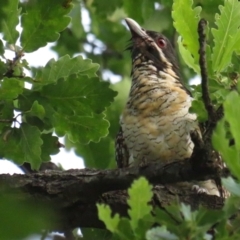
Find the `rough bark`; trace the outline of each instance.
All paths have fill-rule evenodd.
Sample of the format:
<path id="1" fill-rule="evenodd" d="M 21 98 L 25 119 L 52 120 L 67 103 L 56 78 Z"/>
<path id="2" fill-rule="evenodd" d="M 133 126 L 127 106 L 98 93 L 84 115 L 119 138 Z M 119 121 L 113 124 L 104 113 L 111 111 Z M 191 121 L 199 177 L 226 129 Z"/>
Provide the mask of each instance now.
<path id="1" fill-rule="evenodd" d="M 135 167 L 123 169 L 101 170 L 88 169 L 61 171 L 49 170 L 42 172 L 23 175 L 19 174 L 10 175 L 6 174 L 0 175 L 0 193 L 6 195 L 13 195 L 19 201 L 23 201 L 34 200 L 35 204 L 45 204 L 51 207 L 58 217 L 53 219 L 50 228 L 52 230 L 64 231 L 72 229 L 76 227 L 86 227 L 103 228 L 104 224 L 97 219 L 96 202 L 102 202 L 110 205 L 114 212 L 118 212 L 122 215 L 127 215 L 127 206 L 126 201 L 127 195 L 125 190 L 131 185 L 132 181 L 140 176 L 145 176 L 154 186 L 154 194 L 153 205 L 164 206 L 179 198 L 180 201 L 190 204 L 193 208 L 197 208 L 200 204 L 212 209 L 218 209 L 222 207 L 224 201 L 220 198 L 215 196 L 210 196 L 203 194 L 199 195 L 193 193 L 191 189 L 184 191 L 180 190 L 169 184 L 185 181 L 213 179 L 218 175 L 226 175 L 226 172 L 210 166 L 206 166 L 196 169 L 190 160 L 180 162 L 176 162 L 163 165 L 158 163 L 140 167 Z"/>

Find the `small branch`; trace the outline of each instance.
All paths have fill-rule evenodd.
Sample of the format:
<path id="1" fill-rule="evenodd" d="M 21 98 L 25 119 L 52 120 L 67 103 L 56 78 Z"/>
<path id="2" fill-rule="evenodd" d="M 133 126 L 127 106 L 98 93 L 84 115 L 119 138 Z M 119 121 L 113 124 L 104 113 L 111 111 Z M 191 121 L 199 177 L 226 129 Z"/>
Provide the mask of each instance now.
<path id="1" fill-rule="evenodd" d="M 19 63 L 21 59 L 24 55 L 23 51 L 18 51 L 15 47 L 14 45 L 15 58 L 14 56 L 13 60 L 7 60 L 8 69 L 6 73 L 2 76 L 5 76 L 9 78 L 14 77 L 23 78 L 24 76 L 24 74 L 20 75 L 14 75 L 14 67 L 16 67 L 18 63 Z"/>
<path id="2" fill-rule="evenodd" d="M 211 142 L 212 133 L 218 121 L 222 118 L 223 114 L 223 108 L 222 106 L 215 110 L 211 101 L 208 85 L 208 79 L 206 59 L 206 38 L 205 29 L 207 22 L 203 19 L 201 19 L 198 24 L 199 46 L 200 46 L 199 51 L 199 63 L 201 71 L 202 83 L 201 82 L 202 92 L 202 97 L 205 107 L 206 110 L 208 114 L 208 119 L 205 131 L 203 136 L 204 146 L 203 150 L 205 149 L 207 159 L 211 158 L 211 154 L 212 156 L 212 162 L 216 162 L 214 163 L 218 165 L 223 165 L 222 163 L 222 159 L 220 158 L 218 153 L 214 151 L 213 150 Z M 216 174 L 214 179 L 217 186 L 222 197 L 224 192 L 223 190 L 221 182 L 221 176 L 217 174 Z M 202 155 L 204 155 L 204 151 L 202 151 Z"/>
<path id="3" fill-rule="evenodd" d="M 206 63 L 206 36 L 205 31 L 206 21 L 203 19 L 202 18 L 199 22 L 198 27 L 199 43 L 200 47 L 199 52 L 199 63 L 201 71 L 202 82 L 201 87 L 202 85 L 202 96 L 204 104 L 208 114 L 208 118 L 209 122 L 215 122 L 215 111 L 211 101 L 208 86 L 208 77 Z"/>
<path id="4" fill-rule="evenodd" d="M 3 123 L 12 123 L 14 121 L 14 117 L 13 119 L 0 119 L 0 122 Z"/>
<path id="5" fill-rule="evenodd" d="M 0 119 L 0 122 L 4 123 L 8 123 L 17 122 L 20 124 L 21 123 L 17 121 L 17 118 L 23 114 L 21 113 L 19 114 L 13 118 L 11 119 Z"/>

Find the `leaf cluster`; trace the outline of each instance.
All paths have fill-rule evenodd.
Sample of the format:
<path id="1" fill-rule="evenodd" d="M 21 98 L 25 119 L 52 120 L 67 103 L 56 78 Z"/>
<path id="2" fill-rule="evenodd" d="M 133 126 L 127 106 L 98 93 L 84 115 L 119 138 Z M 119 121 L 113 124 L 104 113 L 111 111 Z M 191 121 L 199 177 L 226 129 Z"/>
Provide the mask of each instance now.
<path id="1" fill-rule="evenodd" d="M 105 223 L 106 227 L 109 231 L 113 233 L 112 239 L 120 239 L 124 240 L 131 239 L 145 239 L 145 235 L 146 229 L 150 228 L 153 223 L 153 218 L 151 213 L 152 207 L 148 205 L 152 198 L 153 194 L 150 186 L 145 178 L 142 177 L 134 181 L 131 187 L 128 191 L 129 198 L 128 203 L 129 207 L 128 214 L 131 219 L 124 218 L 119 216 L 119 214 L 112 215 L 110 207 L 106 205 L 97 204 L 99 215 L 99 219 Z"/>
<path id="2" fill-rule="evenodd" d="M 240 201 L 239 197 L 233 197 L 227 200 L 223 209 L 221 210 L 211 210 L 203 208 L 196 210 L 191 209 L 189 205 L 177 202 L 163 208 L 156 207 L 153 209 L 149 204 L 152 198 L 152 187 L 145 178 L 142 177 L 134 181 L 131 187 L 128 191 L 129 198 L 128 202 L 129 208 L 128 212 L 129 218 L 120 217 L 117 213 L 115 214 L 112 213 L 110 207 L 102 204 L 97 204 L 99 217 L 104 223 L 111 234 L 109 234 L 107 239 L 122 240 L 128 240 L 132 239 L 141 240 L 169 240 L 192 239 L 200 240 L 205 239 L 207 240 L 216 239 L 222 240 L 227 239 L 239 239 L 240 235 L 239 226 L 238 228 L 239 218 L 238 213 L 230 222 L 229 219 L 238 209 L 240 205 Z M 235 183 L 231 178 L 225 181 L 225 184 L 231 192 L 240 196 L 239 185 Z"/>
<path id="3" fill-rule="evenodd" d="M 113 100 L 116 93 L 109 88 L 109 83 L 100 81 L 97 75 L 99 65 L 94 63 L 89 59 L 85 59 L 81 56 L 70 57 L 69 55 L 64 55 L 57 60 L 51 59 L 45 66 L 34 69 L 32 76 L 26 76 L 25 69 L 32 70 L 24 59 L 24 53 L 30 53 L 44 46 L 49 42 L 57 41 L 61 31 L 67 28 L 71 20 L 69 14 L 73 7 L 72 3 L 62 0 L 57 3 L 45 1 L 32 1 L 21 3 L 17 0 L 9 1 L 2 3 L 1 31 L 4 37 L 1 43 L 1 53 L 2 57 L 0 71 L 1 82 L 0 93 L 0 156 L 13 161 L 18 164 L 30 163 L 33 169 L 38 169 L 42 162 L 50 161 L 50 155 L 58 153 L 61 145 L 58 137 L 67 136 L 74 145 L 86 144 L 90 141 L 97 142 L 108 133 L 109 123 L 105 118 L 104 112 Z M 4 53 L 9 47 L 15 54 L 14 59 L 5 59 Z M 15 29 L 19 23 L 22 28 L 20 32 Z"/>
<path id="4" fill-rule="evenodd" d="M 226 0 L 223 4 L 222 1 L 215 1 L 215 5 L 211 6 L 214 11 L 212 14 L 216 18 L 210 18 L 208 24 L 206 31 L 208 40 L 206 48 L 206 57 L 209 82 L 209 88 L 212 100 L 216 108 L 222 104 L 227 95 L 232 89 L 232 87 L 238 79 L 239 62 L 236 59 L 239 52 L 239 40 L 240 34 L 239 30 L 240 24 L 238 17 L 240 6 L 238 1 L 230 0 Z M 202 16 L 206 14 L 205 9 L 200 6 L 194 7 L 193 4 L 193 0 L 185 1 L 175 0 L 173 6 L 172 16 L 174 21 L 174 25 L 180 36 L 178 40 L 179 49 L 181 56 L 186 64 L 193 69 L 196 74 L 200 74 L 199 63 L 199 55 L 198 51 L 199 47 L 197 29 L 198 23 Z M 197 113 L 199 121 L 203 122 L 207 120 L 208 117 L 201 99 L 202 97 L 200 86 L 199 85 L 193 87 L 194 100 L 192 106 L 192 111 Z M 203 7 L 208 3 L 202 3 Z"/>

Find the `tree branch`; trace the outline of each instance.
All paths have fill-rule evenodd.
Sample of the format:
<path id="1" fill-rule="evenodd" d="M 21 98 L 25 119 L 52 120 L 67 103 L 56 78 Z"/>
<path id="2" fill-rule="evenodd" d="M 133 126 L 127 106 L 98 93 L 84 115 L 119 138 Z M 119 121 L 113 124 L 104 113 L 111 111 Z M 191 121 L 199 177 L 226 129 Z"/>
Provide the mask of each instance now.
<path id="1" fill-rule="evenodd" d="M 229 175 L 226 169 L 221 170 L 211 166 L 201 166 L 202 168 L 194 169 L 191 162 L 188 160 L 180 161 L 169 163 L 170 164 L 155 163 L 142 167 L 134 167 L 122 169 L 104 170 L 86 169 L 62 171 L 48 171 L 24 175 L 20 174 L 8 175 L 10 174 L 4 174 L 0 175 L 0 191 L 4 191 L 9 189 L 18 191 L 20 190 L 31 195 L 36 191 L 37 194 L 48 195 L 52 196 L 58 194 L 58 192 L 68 192 L 67 198 L 72 197 L 81 196 L 80 200 L 84 202 L 89 202 L 89 200 L 95 201 L 104 193 L 111 191 L 128 189 L 127 188 L 131 185 L 132 181 L 140 176 L 143 176 L 147 178 L 151 184 L 167 184 L 193 180 L 198 181 L 210 179 L 214 179 L 215 175 L 220 173 L 223 177 Z M 72 204 L 73 199 L 64 199 L 63 195 L 63 201 L 68 201 Z"/>
<path id="2" fill-rule="evenodd" d="M 19 201 L 24 201 L 32 199 L 36 202 L 48 204 L 59 217 L 57 221 L 52 220 L 52 230 L 64 231 L 78 227 L 104 227 L 102 223 L 98 220 L 96 209 L 96 202 L 101 202 L 109 204 L 113 209 L 113 211 L 118 212 L 123 215 L 127 215 L 126 193 L 118 190 L 125 190 L 131 185 L 132 181 L 140 176 L 144 176 L 153 184 L 165 184 L 160 188 L 155 188 L 155 199 L 152 205 L 159 205 L 163 206 L 175 200 L 177 194 L 181 201 L 189 204 L 195 208 L 200 204 L 210 208 L 218 208 L 222 206 L 222 199 L 214 196 L 197 196 L 190 190 L 184 193 L 177 188 L 169 188 L 166 184 L 184 181 L 213 179 L 215 175 L 220 170 L 209 167 L 205 167 L 195 172 L 190 161 L 186 161 L 169 163 L 164 165 L 159 163 L 149 165 L 145 167 L 133 167 L 124 169 L 102 170 L 87 169 L 62 171 L 48 171 L 24 175 L 18 174 L 11 175 L 7 174 L 0 175 L 0 193 L 7 195 L 13 195 Z M 221 169 L 221 175 L 225 177 L 228 173 Z"/>
<path id="3" fill-rule="evenodd" d="M 202 96 L 204 104 L 208 114 L 208 121 L 211 122 L 215 120 L 215 116 L 216 114 L 213 106 L 211 100 L 208 87 L 208 78 L 206 62 L 206 36 L 205 31 L 206 21 L 203 19 L 202 18 L 199 22 L 198 26 L 199 44 L 200 45 L 199 52 L 199 63 L 201 71 L 202 82 L 201 87 L 202 85 Z"/>

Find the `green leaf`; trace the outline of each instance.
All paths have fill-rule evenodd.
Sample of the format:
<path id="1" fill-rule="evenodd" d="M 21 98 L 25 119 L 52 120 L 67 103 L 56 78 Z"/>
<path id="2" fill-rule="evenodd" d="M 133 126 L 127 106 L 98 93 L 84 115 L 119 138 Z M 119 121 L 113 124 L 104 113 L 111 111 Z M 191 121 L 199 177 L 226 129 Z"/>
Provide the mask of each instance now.
<path id="1" fill-rule="evenodd" d="M 94 167 L 100 169 L 112 168 L 116 168 L 115 153 L 115 139 L 116 135 L 119 130 L 119 117 L 126 101 L 130 86 L 130 82 L 128 78 L 118 83 L 111 86 L 112 90 L 118 91 L 118 95 L 114 98 L 114 104 L 110 105 L 105 112 L 106 114 L 106 118 L 111 124 L 109 128 L 109 134 L 107 137 L 103 138 L 97 143 L 91 142 L 87 145 L 83 144 L 78 144 L 74 146 L 76 154 L 84 158 L 84 162 L 85 166 L 90 168 Z"/>
<path id="2" fill-rule="evenodd" d="M 215 78 L 213 69 L 212 65 L 213 65 L 211 57 L 212 53 L 211 51 L 211 47 L 212 46 L 208 45 L 206 47 L 206 60 L 207 70 L 209 78 L 210 79 L 213 79 Z M 211 84 L 211 80 L 210 81 Z"/>
<path id="3" fill-rule="evenodd" d="M 145 19 L 149 19 L 154 12 L 155 8 L 154 5 L 155 1 L 151 0 L 142 0 L 138 2 L 138 7 L 136 7 L 136 2 L 134 1 L 123 0 L 123 8 L 127 15 L 128 16 L 132 18 L 140 24 L 144 22 Z"/>
<path id="4" fill-rule="evenodd" d="M 43 162 L 50 161 L 51 159 L 50 155 L 54 155 L 60 152 L 59 148 L 60 146 L 59 144 L 58 137 L 54 136 L 52 136 L 52 133 L 48 133 L 50 134 L 42 134 L 41 136 L 43 143 L 41 147 L 41 158 Z"/>
<path id="5" fill-rule="evenodd" d="M 225 118 L 228 122 L 229 123 L 231 132 L 234 138 L 237 149 L 240 150 L 240 131 L 239 133 L 240 125 L 240 113 L 239 109 L 240 103 L 240 98 L 239 94 L 235 91 L 232 91 L 227 97 L 223 105 L 224 106 L 224 110 Z"/>
<path id="6" fill-rule="evenodd" d="M 39 118 L 39 119 L 43 119 L 45 115 L 45 110 L 43 106 L 38 103 L 38 101 L 34 101 L 34 102 L 30 110 L 27 114 L 30 116 L 35 116 Z"/>
<path id="7" fill-rule="evenodd" d="M 13 161 L 18 164 L 22 164 L 26 162 L 30 163 L 33 169 L 38 169 L 41 163 L 41 149 L 42 141 L 39 129 L 37 127 L 31 126 L 26 123 L 22 123 L 20 128 L 8 129 L 2 133 L 0 140 L 0 155 L 5 158 Z"/>
<path id="8" fill-rule="evenodd" d="M 57 109 L 61 109 L 62 112 L 74 114 L 74 111 L 77 111 L 77 113 L 82 115 L 87 116 L 93 111 L 90 110 L 96 110 L 94 107 L 96 106 L 95 99 L 91 99 L 91 94 L 95 94 L 90 92 L 95 90 L 91 88 L 93 83 L 92 79 L 87 79 L 87 77 L 83 78 L 80 78 L 76 76 L 71 76 L 67 81 L 63 81 L 62 79 L 55 84 L 48 85 L 44 87 L 40 93 L 44 98 L 48 99 L 50 105 L 57 110 Z M 89 86 L 88 91 L 85 91 L 84 87 L 88 88 L 86 87 Z M 101 110 L 105 109 L 103 104 Z M 94 81 L 97 83 L 98 79 Z M 89 80 L 89 83 L 86 81 Z M 92 100 L 92 105 L 91 103 Z"/>
<path id="9" fill-rule="evenodd" d="M 145 240 L 145 236 L 147 231 L 148 230 L 156 223 L 154 217 L 153 218 L 152 213 L 148 213 L 150 214 L 146 215 L 142 218 L 138 220 L 138 225 L 136 229 L 134 230 L 134 234 L 136 237 L 136 239 L 142 239 L 144 238 Z M 131 224 L 131 221 L 130 222 Z"/>
<path id="10" fill-rule="evenodd" d="M 196 217 L 196 223 L 197 223 L 199 227 L 207 227 L 207 229 L 208 229 L 218 222 L 222 220 L 225 216 L 225 214 L 223 210 L 217 210 L 207 209 L 203 207 L 200 207 L 197 212 Z"/>
<path id="11" fill-rule="evenodd" d="M 6 63 L 0 60 L 0 79 L 2 79 L 7 71 L 8 69 L 8 67 Z"/>
<path id="12" fill-rule="evenodd" d="M 71 116 L 67 114 L 61 114 L 61 115 L 56 112 L 55 112 L 52 119 L 53 125 L 55 127 L 56 133 L 60 136 L 67 134 L 68 137 L 72 142 L 77 143 L 87 143 L 90 141 L 97 142 L 99 141 L 101 137 L 105 137 L 108 133 L 109 122 L 108 121 L 104 119 L 104 114 L 91 114 L 88 116 L 83 116 L 79 115 L 77 116 L 73 115 Z"/>
<path id="13" fill-rule="evenodd" d="M 24 89 L 23 93 L 18 97 L 17 105 L 17 109 L 22 112 L 23 112 L 23 116 L 28 123 L 37 127 L 42 130 L 49 130 L 53 128 L 51 123 L 50 122 L 50 116 L 51 118 L 53 114 L 53 110 L 52 108 L 40 94 L 39 92 L 28 89 Z"/>
<path id="14" fill-rule="evenodd" d="M 161 225 L 165 225 L 167 226 L 169 231 L 176 234 L 179 234 L 179 224 L 183 225 L 182 224 L 183 220 L 182 214 L 180 211 L 180 207 L 178 203 L 174 202 L 170 205 L 166 206 L 162 209 L 161 208 L 157 208 L 155 211 L 156 215 L 156 222 L 160 224 Z M 176 225 L 177 222 L 180 223 Z"/>
<path id="15" fill-rule="evenodd" d="M 145 217 L 151 213 L 152 207 L 148 204 L 151 200 L 153 195 L 151 186 L 145 178 L 141 177 L 139 179 L 134 181 L 130 189 L 128 190 L 129 198 L 127 202 L 130 208 L 128 211 L 128 213 L 131 219 L 131 225 L 133 230 L 137 228 L 139 219 L 141 219 Z"/>
<path id="16" fill-rule="evenodd" d="M 180 209 L 185 221 L 189 221 L 190 222 L 195 220 L 195 219 L 196 213 L 195 215 L 193 211 L 192 213 L 190 206 L 183 203 L 181 203 L 181 205 Z"/>
<path id="17" fill-rule="evenodd" d="M 13 122 L 14 110 L 13 101 L 0 101 L 0 133 L 2 133 L 2 131 L 5 127 L 9 127 L 11 126 Z"/>
<path id="18" fill-rule="evenodd" d="M 19 14 L 21 10 L 19 8 L 18 10 L 18 5 L 19 1 L 17 0 L 3 0 L 5 1 L 1 1 L 0 5 L 1 11 L 0 23 L 1 23 L 0 27 L 1 29 L 0 31 L 3 32 L 3 37 L 8 43 L 9 44 L 15 44 L 19 36 L 19 34 L 17 30 L 16 29 L 17 24 L 18 26 L 19 20 Z"/>
<path id="19" fill-rule="evenodd" d="M 231 197 L 227 199 L 223 208 L 224 212 L 226 216 L 226 219 L 224 220 L 228 220 L 228 218 L 232 217 L 237 212 L 240 207 L 240 203 L 239 198 L 238 196 L 231 196 Z"/>
<path id="20" fill-rule="evenodd" d="M 138 238 L 134 235 L 134 231 L 133 233 L 130 223 L 130 220 L 126 218 L 121 218 L 119 223 L 118 226 L 118 230 L 116 234 L 114 235 L 118 236 L 118 239 L 121 240 L 140 239 Z"/>
<path id="21" fill-rule="evenodd" d="M 65 55 L 57 60 L 56 62 L 53 58 L 48 62 L 44 68 L 41 68 L 37 71 L 36 76 L 37 83 L 42 85 L 46 85 L 48 84 L 57 82 L 58 79 L 68 77 L 69 75 L 77 73 L 79 75 L 86 75 L 89 77 L 96 77 L 96 72 L 99 67 L 99 65 L 94 63 L 89 59 L 84 59 L 80 56 L 71 59 L 69 55 Z"/>
<path id="22" fill-rule="evenodd" d="M 213 67 L 214 71 L 219 72 L 223 71 L 231 61 L 232 53 L 239 47 L 240 35 L 239 26 L 240 28 L 240 20 L 239 16 L 240 10 L 240 2 L 237 0 L 225 0 L 224 6 L 219 6 L 221 14 L 216 14 L 215 18 L 218 29 L 213 28 L 212 31 L 214 38 L 215 45 L 213 49 L 212 58 Z"/>
<path id="23" fill-rule="evenodd" d="M 0 60 L 0 79 L 2 79 L 5 75 L 6 71 L 7 73 L 8 68 L 7 64 L 4 62 Z"/>
<path id="24" fill-rule="evenodd" d="M 193 57 L 189 51 L 189 50 L 184 47 L 183 44 L 183 43 L 180 37 L 178 39 L 178 43 L 180 54 L 180 55 L 183 59 L 185 63 L 197 73 L 199 74 L 200 73 L 200 69 L 199 65 L 195 63 L 195 61 Z"/>
<path id="25" fill-rule="evenodd" d="M 4 78 L 2 82 L 1 81 L 0 92 L 0 100 L 5 100 L 16 99 L 20 93 L 21 94 L 23 91 L 23 82 L 18 79 L 14 78 Z"/>
<path id="26" fill-rule="evenodd" d="M 142 2 L 140 2 L 138 3 L 138 7 L 136 7 L 136 3 L 135 1 L 123 0 L 123 4 L 124 10 L 127 14 L 129 16 L 139 23 L 139 24 L 143 23 L 142 11 L 143 7 L 142 6 Z"/>
<path id="27" fill-rule="evenodd" d="M 119 214 L 115 214 L 112 218 L 112 212 L 109 206 L 101 204 L 97 204 L 98 214 L 99 219 L 105 223 L 107 229 L 112 232 L 116 232 L 117 231 L 117 227 L 120 221 L 120 219 Z"/>
<path id="28" fill-rule="evenodd" d="M 51 108 L 53 113 L 50 117 L 58 134 L 63 135 L 67 133 L 70 139 L 75 142 L 86 143 L 90 141 L 98 142 L 100 138 L 107 135 L 109 124 L 104 118 L 104 114 L 102 113 L 111 102 L 116 93 L 109 88 L 109 83 L 105 82 L 101 82 L 96 78 L 89 78 L 86 76 L 80 76 L 72 75 L 65 80 L 60 80 L 55 84 L 50 84 L 43 87 L 40 94 L 45 98 L 44 102 L 39 102 L 45 107 Z"/>
<path id="29" fill-rule="evenodd" d="M 190 112 L 196 113 L 197 115 L 198 121 L 200 122 L 204 122 L 208 119 L 208 115 L 204 105 L 202 101 L 203 100 L 196 100 L 194 99 L 192 103 L 192 105 L 190 109 Z"/>
<path id="30" fill-rule="evenodd" d="M 152 0 L 142 0 L 142 17 L 145 19 L 149 19 L 155 11 L 154 3 L 156 3 Z"/>
<path id="31" fill-rule="evenodd" d="M 53 216 L 52 208 L 48 208 L 47 206 L 42 205 L 38 202 L 29 201 L 25 198 L 24 201 L 17 198 L 12 194 L 3 194 L 0 199 L 0 216 L 1 214 L 0 223 L 0 234 L 1 232 L 0 238 L 1 240 L 12 239 L 29 239 L 32 238 L 33 234 L 41 232 L 43 228 L 44 230 L 52 221 L 56 221 L 54 214 Z M 19 192 L 19 197 L 23 199 L 21 196 Z M 10 227 L 12 226 L 18 226 L 16 227 Z M 29 238 L 29 234 L 31 237 Z"/>
<path id="32" fill-rule="evenodd" d="M 107 240 L 111 239 L 112 240 L 112 234 L 108 231 L 105 229 L 89 228 L 81 228 L 81 232 L 83 236 L 83 239 L 81 236 L 81 240 L 88 240 L 92 239 L 101 240 Z"/>
<path id="33" fill-rule="evenodd" d="M 171 30 L 172 24 L 172 19 L 168 17 L 171 15 L 171 8 L 169 7 L 167 8 L 161 8 L 153 11 L 149 17 L 145 17 L 144 15 L 145 22 L 144 20 L 144 25 L 145 29 L 150 29 L 158 32 L 162 32 L 168 30 L 172 31 Z M 144 5 L 148 3 L 148 0 L 144 0 L 143 2 L 143 6 Z M 162 22 L 161 23 L 161 24 L 158 23 Z"/>
<path id="34" fill-rule="evenodd" d="M 174 26 L 183 39 L 182 43 L 190 53 L 193 56 L 195 64 L 198 64 L 199 55 L 198 52 L 199 47 L 198 40 L 198 32 L 197 34 L 198 23 L 200 19 L 199 15 L 201 11 L 201 7 L 197 7 L 193 9 L 192 8 L 193 1 L 191 0 L 175 0 L 173 4 L 172 16 L 174 21 Z"/>
<path id="35" fill-rule="evenodd" d="M 84 47 L 81 45 L 79 46 L 79 38 L 77 38 L 69 28 L 66 28 L 65 30 L 60 33 L 60 37 L 54 46 L 51 47 L 51 49 L 57 53 L 59 57 L 65 56 L 67 54 L 71 56 L 72 56 L 80 51 L 82 52 L 83 51 L 82 47 Z M 78 33 L 81 34 L 81 39 L 85 39 L 86 37 L 86 33 L 81 33 L 81 28 Z"/>
<path id="36" fill-rule="evenodd" d="M 59 32 L 65 29 L 70 22 L 70 17 L 66 16 L 72 9 L 72 5 L 69 1 L 65 0 L 52 1 L 44 0 L 39 1 L 37 0 L 32 0 L 25 3 L 26 13 L 22 14 L 21 22 L 23 29 L 20 40 L 24 51 L 27 52 L 32 52 L 36 50 L 41 47 L 45 46 L 48 42 L 52 42 L 56 41 L 59 37 Z"/>
<path id="37" fill-rule="evenodd" d="M 174 225 L 176 222 L 170 213 L 164 209 L 158 208 L 155 209 L 156 222 L 157 222 L 161 225 Z"/>
<path id="38" fill-rule="evenodd" d="M 87 145 L 83 144 L 78 144 L 75 146 L 75 150 L 76 154 L 84 158 L 84 163 L 85 167 L 101 169 L 114 168 L 116 167 L 115 154 L 114 145 L 115 147 L 114 141 L 113 139 L 109 137 L 109 134 L 107 137 L 103 138 L 97 143 L 91 142 Z"/>
<path id="39" fill-rule="evenodd" d="M 0 133 L 2 133 L 2 130 L 6 127 L 8 126 L 9 128 L 12 124 L 14 115 L 14 110 L 13 101 L 0 101 Z"/>
<path id="40" fill-rule="evenodd" d="M 85 34 L 82 22 L 82 14 L 81 9 L 82 11 L 82 6 L 80 2 L 79 3 L 74 5 L 74 7 L 70 13 L 71 18 L 72 16 L 72 20 L 71 22 L 72 26 L 71 28 L 76 38 L 79 39 L 85 35 Z"/>
<path id="41" fill-rule="evenodd" d="M 42 141 L 40 136 L 40 132 L 37 127 L 33 127 L 25 123 L 22 123 L 20 129 L 20 134 L 21 132 L 20 138 L 19 145 L 18 145 L 23 155 L 23 162 L 28 162 L 31 164 L 32 168 L 37 170 L 40 167 L 41 163 L 41 157 L 40 159 L 41 151 L 41 146 L 43 142 Z"/>
<path id="42" fill-rule="evenodd" d="M 240 163 L 239 165 L 240 159 L 239 152 L 236 147 L 236 145 L 230 146 L 229 145 L 229 140 L 226 136 L 227 134 L 226 130 L 225 119 L 223 119 L 219 121 L 215 130 L 213 133 L 212 138 L 213 147 L 220 153 L 223 158 L 223 159 L 233 174 L 239 178 L 240 180 L 239 172 L 240 174 Z"/>
<path id="43" fill-rule="evenodd" d="M 178 240 L 179 238 L 175 235 L 169 232 L 166 228 L 166 226 L 162 226 L 160 227 L 156 227 L 148 231 L 147 231 L 146 235 L 146 239 L 149 240 Z"/>
<path id="44" fill-rule="evenodd" d="M 93 5 L 95 9 L 96 8 L 95 14 L 97 14 L 101 16 L 101 18 L 106 18 L 106 16 L 112 13 L 119 7 L 121 7 L 122 3 L 122 1 L 120 0 L 113 0 L 111 1 L 93 1 Z"/>
<path id="45" fill-rule="evenodd" d="M 229 191 L 230 191 L 231 194 L 238 196 L 240 196 L 240 184 L 235 181 L 232 177 L 227 177 L 229 178 L 223 178 L 222 181 L 224 187 Z"/>

